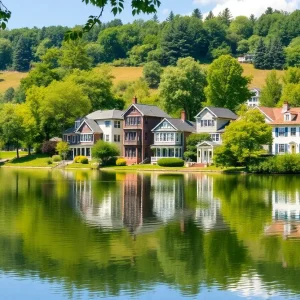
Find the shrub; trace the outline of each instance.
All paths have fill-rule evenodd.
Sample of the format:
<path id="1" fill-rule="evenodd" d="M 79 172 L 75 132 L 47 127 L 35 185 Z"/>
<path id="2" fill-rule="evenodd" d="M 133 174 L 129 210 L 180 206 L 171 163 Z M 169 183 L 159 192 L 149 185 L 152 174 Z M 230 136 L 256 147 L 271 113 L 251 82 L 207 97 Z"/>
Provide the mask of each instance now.
<path id="1" fill-rule="evenodd" d="M 89 161 L 88 160 L 86 156 L 75 156 L 74 161 L 76 163 L 84 163 L 81 161 L 87 161 L 85 160 Z"/>
<path id="2" fill-rule="evenodd" d="M 120 152 L 117 146 L 114 144 L 100 140 L 93 146 L 92 151 L 92 157 L 100 160 L 102 165 L 115 165 L 116 161 L 116 156 L 120 156 Z"/>
<path id="3" fill-rule="evenodd" d="M 53 155 L 52 157 L 52 161 L 55 162 L 60 162 L 62 159 L 60 155 Z"/>
<path id="4" fill-rule="evenodd" d="M 184 166 L 184 161 L 182 159 L 178 158 L 161 158 L 163 159 L 159 159 L 157 163 L 158 163 L 159 166 L 170 167 L 180 167 Z"/>
<path id="5" fill-rule="evenodd" d="M 50 156 L 53 156 L 56 152 L 56 148 L 57 142 L 53 141 L 44 141 L 42 145 L 42 153 L 47 154 Z"/>
<path id="6" fill-rule="evenodd" d="M 89 162 L 87 157 L 82 157 L 81 160 L 81 164 L 88 164 Z"/>
<path id="7" fill-rule="evenodd" d="M 50 157 L 47 161 L 48 165 L 52 164 L 53 163 L 51 158 Z"/>
<path id="8" fill-rule="evenodd" d="M 126 166 L 126 164 L 127 164 L 125 159 L 123 158 L 119 158 L 118 160 L 117 158 L 116 165 L 119 166 Z"/>

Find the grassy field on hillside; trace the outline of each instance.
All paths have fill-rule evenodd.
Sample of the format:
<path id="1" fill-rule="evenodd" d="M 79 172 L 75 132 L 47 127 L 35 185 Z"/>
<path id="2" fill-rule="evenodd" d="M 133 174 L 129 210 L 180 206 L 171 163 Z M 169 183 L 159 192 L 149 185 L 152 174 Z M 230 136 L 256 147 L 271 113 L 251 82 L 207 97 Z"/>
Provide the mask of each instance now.
<path id="1" fill-rule="evenodd" d="M 114 77 L 114 83 L 118 83 L 121 81 L 132 81 L 136 80 L 142 76 L 143 67 L 112 67 L 112 73 Z M 0 72 L 0 93 L 4 93 L 7 88 L 11 87 L 15 88 L 19 85 L 22 78 L 26 77 L 27 73 L 13 72 L 8 72 Z M 256 87 L 261 88 L 265 83 L 266 75 L 271 71 L 267 70 L 255 70 L 252 64 L 243 64 L 244 72 L 245 75 L 253 77 L 250 87 Z M 280 76 L 283 74 L 283 71 L 278 71 Z"/>

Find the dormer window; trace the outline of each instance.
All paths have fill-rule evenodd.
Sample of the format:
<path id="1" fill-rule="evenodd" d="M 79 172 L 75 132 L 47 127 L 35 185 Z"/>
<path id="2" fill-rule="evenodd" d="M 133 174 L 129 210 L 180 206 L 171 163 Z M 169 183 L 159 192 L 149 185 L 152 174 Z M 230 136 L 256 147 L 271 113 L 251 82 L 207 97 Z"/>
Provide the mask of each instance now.
<path id="1" fill-rule="evenodd" d="M 285 114 L 285 121 L 290 121 L 290 114 Z"/>
<path id="2" fill-rule="evenodd" d="M 75 121 L 75 129 L 78 129 L 80 125 L 80 121 Z"/>

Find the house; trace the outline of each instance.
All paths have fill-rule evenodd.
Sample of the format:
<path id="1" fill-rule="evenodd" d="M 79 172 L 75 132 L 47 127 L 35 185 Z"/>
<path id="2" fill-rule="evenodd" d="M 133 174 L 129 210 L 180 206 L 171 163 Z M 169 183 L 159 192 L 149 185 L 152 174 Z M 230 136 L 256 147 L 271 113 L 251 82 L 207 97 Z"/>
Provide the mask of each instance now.
<path id="1" fill-rule="evenodd" d="M 249 54 L 246 54 L 243 56 L 238 57 L 238 62 L 241 63 L 252 63 L 254 59 L 255 54 L 254 56 L 254 54 L 247 53 Z"/>
<path id="2" fill-rule="evenodd" d="M 261 90 L 258 88 L 254 88 L 249 91 L 252 92 L 253 96 L 249 99 L 248 99 L 246 103 L 248 107 L 253 107 L 258 106 L 260 105 L 259 98 L 260 100 Z"/>
<path id="3" fill-rule="evenodd" d="M 185 150 L 186 138 L 192 133 L 196 132 L 195 124 L 191 122 L 186 120 L 186 113 L 182 110 L 180 119 L 172 118 L 164 118 L 157 126 L 152 129 L 154 136 L 154 143 L 151 147 L 153 151 L 153 155 L 151 157 L 151 163 L 156 164 L 160 158 L 168 158 L 172 157 L 183 158 L 183 154 Z"/>
<path id="4" fill-rule="evenodd" d="M 205 141 L 197 145 L 197 162 L 207 164 L 212 163 L 214 149 L 219 146 L 222 142 L 221 136 L 224 131 L 226 126 L 232 121 L 237 119 L 237 115 L 230 110 L 225 108 L 211 107 L 204 107 L 199 113 L 196 117 L 196 133 L 208 133 L 211 137 L 211 141 Z"/>
<path id="5" fill-rule="evenodd" d="M 75 156 L 80 155 L 86 156 L 91 159 L 91 149 L 94 144 L 100 139 L 108 142 L 112 142 L 119 146 L 120 151 L 122 151 L 122 134 L 123 132 L 122 128 L 123 122 L 122 111 L 118 110 L 103 110 L 105 111 L 98 110 L 90 114 L 83 118 L 76 120 L 74 127 L 70 128 L 63 133 L 63 140 L 68 142 L 70 147 L 71 153 L 70 159 L 74 159 Z"/>
<path id="6" fill-rule="evenodd" d="M 138 163 L 150 161 L 151 153 L 151 149 L 150 147 L 154 142 L 152 130 L 163 118 L 171 118 L 166 113 L 156 106 L 151 105 L 139 104 L 137 102 L 137 98 L 134 96 L 132 105 L 121 115 L 124 119 L 123 124 L 123 155 L 127 162 L 127 164 L 138 164 Z"/>
<path id="7" fill-rule="evenodd" d="M 300 153 L 300 108 L 291 108 L 288 102 L 284 102 L 282 108 L 260 107 L 255 107 L 262 112 L 265 117 L 266 123 L 272 126 L 272 134 L 273 138 L 272 151 L 271 149 L 272 154 L 296 153 Z"/>

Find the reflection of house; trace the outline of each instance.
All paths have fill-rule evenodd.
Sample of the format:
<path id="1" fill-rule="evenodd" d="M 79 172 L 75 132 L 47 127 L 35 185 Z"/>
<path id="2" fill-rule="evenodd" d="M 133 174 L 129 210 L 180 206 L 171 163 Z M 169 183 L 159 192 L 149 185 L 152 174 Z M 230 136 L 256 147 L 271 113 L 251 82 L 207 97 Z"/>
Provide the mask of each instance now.
<path id="1" fill-rule="evenodd" d="M 214 177 L 207 175 L 201 175 L 196 176 L 197 184 L 197 206 L 195 214 L 195 221 L 199 226 L 205 230 L 222 229 L 226 228 L 226 225 L 224 223 L 220 214 L 220 210 L 221 204 L 219 200 L 214 197 L 213 184 L 214 186 Z"/>
<path id="2" fill-rule="evenodd" d="M 154 143 L 151 147 L 153 151 L 153 155 L 150 162 L 155 163 L 161 158 L 168 158 L 172 157 L 183 158 L 183 154 L 185 150 L 186 139 L 191 133 L 195 132 L 195 128 L 194 123 L 187 121 L 185 112 L 183 111 L 180 119 L 170 118 L 164 118 L 152 131 L 154 134 Z"/>
<path id="3" fill-rule="evenodd" d="M 265 230 L 266 234 L 271 235 L 282 235 L 285 237 L 296 238 L 300 238 L 300 189 L 293 192 L 289 192 L 274 190 L 272 193 L 272 217 L 273 221 L 271 225 L 267 226 Z"/>
<path id="4" fill-rule="evenodd" d="M 296 108 L 291 108 L 286 101 L 281 108 L 261 107 L 255 107 L 262 112 L 265 117 L 266 123 L 272 127 L 273 142 L 272 147 L 272 154 L 296 153 L 300 153 L 300 107 Z"/>
<path id="5" fill-rule="evenodd" d="M 251 98 L 247 100 L 247 103 L 246 101 L 248 107 L 250 107 L 259 106 L 260 104 L 259 100 L 260 98 L 261 90 L 258 88 L 254 88 L 250 90 L 253 94 Z"/>
<path id="6" fill-rule="evenodd" d="M 229 109 L 213 107 L 206 107 L 196 116 L 197 124 L 197 133 L 208 133 L 211 137 L 211 141 L 205 141 L 197 145 L 197 151 L 198 152 L 197 159 L 197 163 L 212 163 L 214 149 L 219 146 L 222 142 L 221 135 L 224 131 L 226 126 L 233 120 L 237 120 L 237 116 L 231 111 Z"/>
<path id="7" fill-rule="evenodd" d="M 157 218 L 165 222 L 166 222 L 177 217 L 184 208 L 184 175 L 171 175 L 173 176 L 162 174 L 161 175 L 153 174 L 151 183 L 153 194 L 153 211 Z"/>

